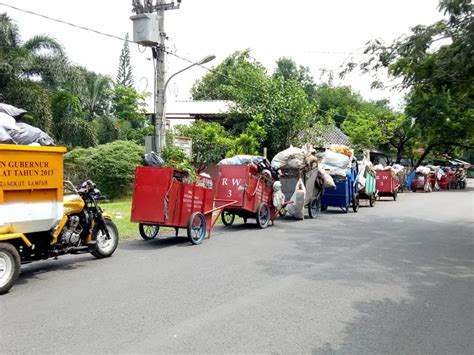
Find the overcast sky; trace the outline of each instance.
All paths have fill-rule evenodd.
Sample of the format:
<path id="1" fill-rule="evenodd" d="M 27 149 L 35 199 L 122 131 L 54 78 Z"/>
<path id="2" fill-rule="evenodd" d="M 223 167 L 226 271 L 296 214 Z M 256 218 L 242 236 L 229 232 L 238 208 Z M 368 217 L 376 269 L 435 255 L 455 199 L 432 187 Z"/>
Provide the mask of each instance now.
<path id="1" fill-rule="evenodd" d="M 251 49 L 253 57 L 265 65 L 271 73 L 277 59 L 284 56 L 290 57 L 299 64 L 309 67 L 317 82 L 321 68 L 336 71 L 351 52 L 357 52 L 369 39 L 378 38 L 389 41 L 409 31 L 410 27 L 419 24 L 429 24 L 441 18 L 441 14 L 436 9 L 438 0 L 299 0 L 182 0 L 181 9 L 166 12 L 165 28 L 170 40 L 168 44 L 171 50 L 182 56 L 196 61 L 212 53 L 218 57 L 207 65 L 217 65 L 227 56 L 236 50 Z M 52 35 L 63 44 L 71 61 L 95 71 L 115 78 L 121 49 L 123 45 L 121 41 L 81 30 L 8 8 L 0 4 L 0 11 L 5 12 L 18 24 L 23 40 L 40 33 Z M 131 10 L 132 0 L 0 0 L 1 2 L 122 37 L 128 32 L 132 33 Z M 132 43 L 131 48 L 133 71 L 137 90 L 151 92 L 153 88 L 153 68 L 150 60 L 151 52 Z M 190 99 L 189 89 L 198 78 L 205 74 L 205 69 L 196 67 L 174 78 L 167 93 L 168 101 Z M 370 91 L 369 78 L 353 75 L 342 82 L 336 80 L 337 84 L 350 85 L 368 99 L 390 98 L 394 107 L 401 102 L 401 93 L 389 91 Z M 167 56 L 167 73 L 171 74 L 188 64 L 179 59 Z"/>

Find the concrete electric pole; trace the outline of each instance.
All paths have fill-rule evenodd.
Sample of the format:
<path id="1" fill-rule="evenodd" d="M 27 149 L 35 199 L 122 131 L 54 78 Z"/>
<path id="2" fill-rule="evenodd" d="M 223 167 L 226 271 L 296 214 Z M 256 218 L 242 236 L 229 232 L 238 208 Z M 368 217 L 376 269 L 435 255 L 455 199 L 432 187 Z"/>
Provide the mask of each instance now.
<path id="1" fill-rule="evenodd" d="M 165 63 L 166 49 L 165 45 L 166 35 L 164 28 L 164 14 L 166 10 L 180 9 L 181 0 L 173 1 L 167 3 L 166 0 L 156 0 L 156 4 L 153 4 L 153 0 L 145 0 L 144 4 L 139 0 L 132 0 L 133 11 L 137 14 L 131 17 L 134 27 L 134 32 L 133 41 L 152 48 L 155 72 L 155 87 L 154 94 L 155 112 L 154 119 L 155 133 L 152 146 L 156 152 L 160 152 L 165 144 Z"/>

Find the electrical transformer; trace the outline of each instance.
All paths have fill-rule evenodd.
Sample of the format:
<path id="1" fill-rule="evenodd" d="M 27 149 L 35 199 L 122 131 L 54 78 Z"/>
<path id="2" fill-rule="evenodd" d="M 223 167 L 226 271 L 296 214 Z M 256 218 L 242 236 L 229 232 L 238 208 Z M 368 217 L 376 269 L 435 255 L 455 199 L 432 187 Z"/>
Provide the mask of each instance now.
<path id="1" fill-rule="evenodd" d="M 142 13 L 130 17 L 133 23 L 133 41 L 138 43 L 144 46 L 155 46 L 160 44 L 160 36 L 158 22 L 159 21 L 157 13 Z"/>

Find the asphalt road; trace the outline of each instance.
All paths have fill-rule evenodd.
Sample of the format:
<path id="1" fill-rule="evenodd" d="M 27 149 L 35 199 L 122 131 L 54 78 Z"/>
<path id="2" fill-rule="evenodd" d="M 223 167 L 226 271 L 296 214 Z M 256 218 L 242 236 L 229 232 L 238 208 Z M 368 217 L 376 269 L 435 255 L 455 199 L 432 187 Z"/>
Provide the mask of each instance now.
<path id="1" fill-rule="evenodd" d="M 380 353 L 474 354 L 474 247 L 473 243 L 474 189 L 463 191 L 400 194 L 398 201 L 380 201 L 374 208 L 362 207 L 358 213 L 344 214 L 331 210 L 314 220 L 294 221 L 288 219 L 276 221 L 275 226 L 260 231 L 253 225 L 218 226 L 212 237 L 199 246 L 191 246 L 185 238 L 171 238 L 147 242 L 140 240 L 122 243 L 114 256 L 105 260 L 96 260 L 87 254 L 25 265 L 17 285 L 6 295 L 0 297 L 0 353 L 62 353 L 251 352 Z"/>

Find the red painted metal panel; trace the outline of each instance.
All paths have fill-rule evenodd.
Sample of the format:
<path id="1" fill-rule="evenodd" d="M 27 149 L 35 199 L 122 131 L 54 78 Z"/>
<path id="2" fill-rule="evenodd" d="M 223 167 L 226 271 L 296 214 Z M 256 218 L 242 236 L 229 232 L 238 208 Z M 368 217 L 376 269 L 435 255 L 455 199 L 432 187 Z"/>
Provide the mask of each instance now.
<path id="1" fill-rule="evenodd" d="M 164 226 L 178 227 L 182 228 L 187 226 L 191 213 L 198 212 L 205 214 L 208 230 L 209 231 L 211 227 L 211 223 L 212 213 L 204 213 L 213 210 L 213 183 L 211 179 L 203 178 L 199 178 L 196 184 L 185 183 L 173 178 L 174 168 L 158 167 L 140 167 L 136 169 L 134 191 L 132 201 L 132 209 L 131 220 L 134 222 L 157 224 Z"/>
<path id="2" fill-rule="evenodd" d="M 225 209 L 230 210 L 244 210 L 248 212 L 256 212 L 258 206 L 261 202 L 265 202 L 272 208 L 272 195 L 273 181 L 261 175 L 256 168 L 251 165 L 224 165 L 219 167 L 219 178 L 217 188 L 217 199 L 222 206 L 225 201 L 236 201 L 236 203 Z"/>
<path id="3" fill-rule="evenodd" d="M 383 170 L 381 171 L 377 171 L 376 174 L 376 187 L 380 194 L 381 193 L 393 193 L 394 190 L 396 190 L 398 183 L 397 178 L 393 177 L 391 171 L 387 171 Z"/>
<path id="4" fill-rule="evenodd" d="M 134 190 L 133 192 L 131 218 L 132 222 L 142 222 L 163 223 L 165 220 L 165 206 L 164 197 L 169 187 L 172 180 L 172 168 L 144 167 L 137 167 L 135 174 Z"/>
<path id="5" fill-rule="evenodd" d="M 250 177 L 248 165 L 224 165 L 219 167 L 219 178 L 217 188 L 217 199 L 222 200 L 233 200 L 237 202 L 232 207 L 243 207 L 245 202 L 245 193 L 247 188 L 249 188 L 249 177 Z"/>

